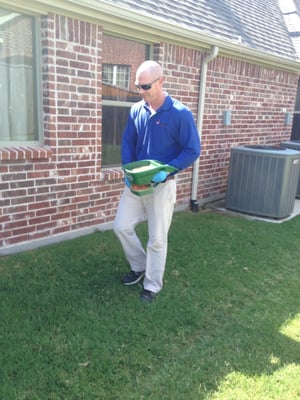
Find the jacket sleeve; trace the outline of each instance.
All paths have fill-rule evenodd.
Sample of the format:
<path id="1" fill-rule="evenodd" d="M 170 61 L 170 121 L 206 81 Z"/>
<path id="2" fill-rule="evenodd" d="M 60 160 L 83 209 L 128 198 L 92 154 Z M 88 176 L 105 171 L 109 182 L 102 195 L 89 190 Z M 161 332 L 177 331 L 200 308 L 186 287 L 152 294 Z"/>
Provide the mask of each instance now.
<path id="1" fill-rule="evenodd" d="M 191 111 L 186 109 L 181 111 L 180 116 L 180 120 L 178 126 L 178 139 L 181 150 L 178 155 L 173 159 L 168 163 L 180 170 L 184 169 L 192 165 L 195 160 L 200 156 L 201 150 L 201 145 L 199 135 Z"/>
<path id="2" fill-rule="evenodd" d="M 123 165 L 131 162 L 136 161 L 136 152 L 137 132 L 136 127 L 133 120 L 131 112 L 130 111 L 127 121 L 127 123 L 124 130 L 122 139 L 121 156 L 122 163 Z"/>

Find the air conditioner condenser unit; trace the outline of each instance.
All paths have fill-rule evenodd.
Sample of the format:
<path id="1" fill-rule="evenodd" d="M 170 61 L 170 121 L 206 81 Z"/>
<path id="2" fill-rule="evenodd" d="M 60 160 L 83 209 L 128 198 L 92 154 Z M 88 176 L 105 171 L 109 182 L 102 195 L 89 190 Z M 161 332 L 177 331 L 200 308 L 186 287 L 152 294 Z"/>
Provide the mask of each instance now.
<path id="1" fill-rule="evenodd" d="M 296 150 L 280 147 L 260 145 L 255 145 L 251 146 L 240 146 L 231 149 L 229 172 L 226 199 L 226 208 L 245 213 L 279 219 L 284 218 L 291 214 L 294 207 L 300 168 L 300 153 Z"/>

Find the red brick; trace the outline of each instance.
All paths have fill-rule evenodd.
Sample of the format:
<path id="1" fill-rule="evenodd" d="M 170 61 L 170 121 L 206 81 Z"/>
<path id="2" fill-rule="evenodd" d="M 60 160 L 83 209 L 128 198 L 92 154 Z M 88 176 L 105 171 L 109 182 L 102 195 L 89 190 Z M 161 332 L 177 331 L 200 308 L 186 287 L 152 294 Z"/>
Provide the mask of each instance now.
<path id="1" fill-rule="evenodd" d="M 102 28 L 94 24 L 63 16 L 50 14 L 42 19 L 44 135 L 47 147 L 17 147 L 0 149 L 1 195 L 0 212 L 2 225 L 11 223 L 15 230 L 2 232 L 7 239 L 0 241 L 0 246 L 17 244 L 104 223 L 113 221 L 120 196 L 124 187 L 124 174 L 121 168 L 101 168 L 101 72 L 106 52 L 102 40 Z M 200 159 L 199 182 L 197 197 L 201 199 L 224 194 L 226 190 L 226 181 L 231 147 L 248 142 L 277 143 L 290 137 L 290 127 L 285 126 L 283 109 L 293 112 L 298 76 L 295 74 L 219 56 L 208 64 L 207 82 L 202 132 L 203 153 Z M 154 57 L 162 64 L 166 74 L 165 87 L 168 92 L 189 106 L 196 120 L 198 107 L 198 92 L 202 61 L 206 53 L 193 49 L 187 49 L 170 44 L 159 43 L 154 45 Z M 188 205 L 190 196 L 192 168 L 179 174 L 177 205 Z M 223 124 L 223 112 L 228 109 L 232 111 L 232 124 L 226 128 Z M 119 45 L 124 46 L 126 42 L 119 38 Z M 132 61 L 128 52 L 128 64 Z"/>

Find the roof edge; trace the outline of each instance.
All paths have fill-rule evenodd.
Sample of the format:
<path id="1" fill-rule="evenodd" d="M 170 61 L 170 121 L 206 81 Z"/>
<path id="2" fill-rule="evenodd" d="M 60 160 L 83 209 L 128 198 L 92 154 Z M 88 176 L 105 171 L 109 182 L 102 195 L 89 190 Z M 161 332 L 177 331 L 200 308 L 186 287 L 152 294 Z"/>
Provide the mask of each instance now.
<path id="1" fill-rule="evenodd" d="M 15 0 L 13 5 L 11 5 L 11 0 L 0 0 L 0 6 L 24 13 L 29 13 L 33 15 L 42 15 L 51 12 L 87 20 L 91 22 L 101 24 L 105 32 L 112 34 L 125 36 L 132 39 L 137 39 L 149 43 L 165 41 L 183 46 L 198 49 L 207 50 L 214 46 L 219 47 L 219 55 L 228 56 L 262 65 L 275 67 L 300 74 L 300 60 L 293 60 L 269 53 L 254 49 L 238 43 L 223 39 L 194 30 L 178 24 L 172 24 L 148 15 L 139 13 L 125 8 L 118 5 L 113 5 L 103 0 L 52 0 L 50 5 L 47 0 L 30 0 L 24 4 L 24 0 Z"/>

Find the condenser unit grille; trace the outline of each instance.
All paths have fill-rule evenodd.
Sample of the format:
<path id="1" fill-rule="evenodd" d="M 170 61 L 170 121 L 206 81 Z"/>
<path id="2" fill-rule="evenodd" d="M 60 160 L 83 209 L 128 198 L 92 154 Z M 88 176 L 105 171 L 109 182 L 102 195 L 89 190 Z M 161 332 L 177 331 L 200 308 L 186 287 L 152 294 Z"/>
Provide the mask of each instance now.
<path id="1" fill-rule="evenodd" d="M 285 149 L 278 150 L 249 148 L 245 147 L 233 148 L 231 152 L 226 203 L 227 208 L 247 213 L 277 218 L 282 218 L 287 216 L 293 211 L 300 167 L 299 163 L 300 153 L 293 150 Z"/>

